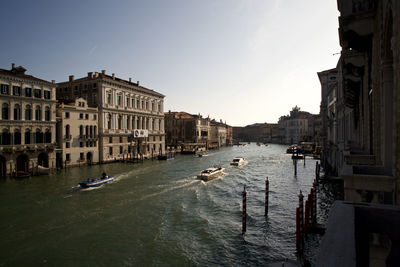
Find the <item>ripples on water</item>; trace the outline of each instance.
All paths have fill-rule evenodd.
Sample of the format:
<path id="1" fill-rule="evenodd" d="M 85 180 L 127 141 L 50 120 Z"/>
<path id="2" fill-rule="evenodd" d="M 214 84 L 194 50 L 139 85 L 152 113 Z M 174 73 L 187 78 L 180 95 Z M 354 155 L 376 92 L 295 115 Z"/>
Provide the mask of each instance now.
<path id="1" fill-rule="evenodd" d="M 0 183 L 0 210 L 1 214 L 0 229 L 0 265 L 83 265 L 107 266 L 112 265 L 191 265 L 208 266 L 217 265 L 240 266 L 258 266 L 286 258 L 295 259 L 295 209 L 298 202 L 297 196 L 300 189 L 308 193 L 314 178 L 315 160 L 307 159 L 305 168 L 299 160 L 297 177 L 293 177 L 293 165 L 289 155 L 284 154 L 286 147 L 277 145 L 261 146 L 253 144 L 242 147 L 231 147 L 209 152 L 201 158 L 184 154 L 171 161 L 147 161 L 142 164 L 111 164 L 69 169 L 50 176 L 35 177 L 25 180 L 5 180 Z M 92 190 L 73 190 L 79 181 L 99 176 L 104 171 L 116 177 L 113 182 Z M 206 183 L 195 178 L 201 170 L 215 165 L 226 167 L 224 176 Z M 241 193 L 245 184 L 247 191 L 247 233 L 241 236 Z M 270 181 L 269 208 L 268 218 L 264 216 L 265 179 L 268 175 Z M 232 167 L 228 164 L 235 156 L 243 156 L 249 162 L 241 167 Z"/>

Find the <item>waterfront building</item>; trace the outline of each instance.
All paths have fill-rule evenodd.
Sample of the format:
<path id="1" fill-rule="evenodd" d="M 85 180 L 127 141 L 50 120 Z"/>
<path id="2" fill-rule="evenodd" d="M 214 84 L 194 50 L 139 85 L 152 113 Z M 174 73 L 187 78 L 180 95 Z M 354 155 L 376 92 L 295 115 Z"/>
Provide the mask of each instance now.
<path id="1" fill-rule="evenodd" d="M 255 124 L 244 126 L 246 127 L 233 127 L 234 139 L 240 141 L 247 142 L 254 141 L 252 142 L 273 143 L 279 143 L 278 130 L 278 124 L 274 123 L 255 123 Z"/>
<path id="2" fill-rule="evenodd" d="M 54 81 L 50 82 L 25 74 L 26 69 L 21 66 L 16 67 L 13 63 L 11 70 L 0 69 L 0 102 L 1 108 L 0 129 L 1 133 L 0 138 L 0 176 L 4 176 L 16 171 L 27 171 L 32 170 L 39 165 L 50 168 L 55 167 L 55 157 L 54 153 L 56 121 L 56 100 L 55 91 L 56 85 Z"/>
<path id="3" fill-rule="evenodd" d="M 325 125 L 333 122 L 329 130 L 333 132 L 332 137 L 327 136 L 335 146 L 325 145 L 326 154 L 338 154 L 326 163 L 326 169 L 338 174 L 343 179 L 345 200 L 382 203 L 400 205 L 400 130 L 400 97 L 400 75 L 394 75 L 400 73 L 399 57 L 400 53 L 400 25 L 399 21 L 400 11 L 398 1 L 357 1 L 360 3 L 338 0 L 338 8 L 340 12 L 339 23 L 339 38 L 342 49 L 341 56 L 335 69 L 320 73 L 323 95 L 321 110 L 325 109 L 327 113 Z M 332 73 L 337 72 L 337 85 L 330 88 L 325 84 L 327 72 Z M 328 110 L 334 110 L 335 117 L 329 115 Z M 331 97 L 336 93 L 336 99 Z"/>
<path id="4" fill-rule="evenodd" d="M 221 121 L 222 122 L 218 122 L 215 120 L 211 120 L 210 125 L 210 130 L 209 148 L 219 148 L 223 146 L 226 146 L 227 135 L 227 131 L 226 124 L 225 124 Z"/>
<path id="5" fill-rule="evenodd" d="M 164 95 L 140 85 L 139 81 L 133 83 L 131 77 L 128 81 L 116 77 L 115 74 L 107 75 L 105 69 L 100 73 L 96 73 L 89 72 L 87 76 L 76 80 L 73 75 L 69 76 L 69 81 L 57 84 L 57 98 L 64 100 L 73 100 L 77 98 L 82 98 L 86 100 L 89 107 L 98 107 L 98 138 L 99 160 L 102 163 L 134 157 L 142 157 L 147 158 L 154 157 L 165 152 L 164 115 Z"/>
<path id="6" fill-rule="evenodd" d="M 330 212 L 326 233 L 322 243 L 317 262 L 317 266 L 400 266 L 399 253 L 397 244 L 400 237 L 398 232 L 400 195 L 400 52 L 400 1 L 394 0 L 377 1 L 365 0 L 352 1 L 338 0 L 339 18 L 339 38 L 342 49 L 340 58 L 336 67 L 338 77 L 336 107 L 336 124 L 338 157 L 332 166 L 343 181 L 344 195 L 345 202 L 335 202 Z M 327 108 L 327 93 L 324 100 Z"/>
<path id="7" fill-rule="evenodd" d="M 309 119 L 313 116 L 310 112 L 300 111 L 300 108 L 296 106 L 292 108 L 292 111 L 290 111 L 290 115 L 280 117 L 278 124 L 280 139 L 283 144 L 298 144 L 303 141 L 314 141 L 310 133 L 309 124 Z"/>
<path id="8" fill-rule="evenodd" d="M 83 164 L 95 164 L 99 162 L 98 137 L 98 108 L 88 107 L 87 102 L 84 98 L 78 98 L 73 101 L 68 101 L 65 103 L 59 103 L 57 106 L 57 142 L 60 148 L 56 150 L 57 167 L 79 166 Z"/>
<path id="9" fill-rule="evenodd" d="M 194 115 L 184 112 L 172 112 L 170 111 L 165 113 L 165 123 L 166 141 L 166 145 L 172 148 L 184 147 L 185 145 L 191 149 L 201 148 L 204 149 L 208 149 L 209 143 L 211 136 L 210 118 L 204 118 L 200 115 Z"/>
<path id="10" fill-rule="evenodd" d="M 225 124 L 226 126 L 226 146 L 232 146 L 233 144 L 233 127 L 229 125 Z"/>
<path id="11" fill-rule="evenodd" d="M 342 115 L 342 113 L 338 114 L 337 109 L 337 104 L 339 95 L 338 86 L 338 70 L 335 68 L 317 73 L 321 84 L 321 102 L 320 111 L 322 118 L 322 127 L 323 131 L 321 136 L 322 138 L 322 149 L 323 147 L 322 155 L 323 165 L 327 171 L 328 169 L 337 174 L 337 170 L 339 166 L 339 159 L 340 155 L 339 150 L 339 146 L 343 146 L 343 140 L 338 138 L 338 119 L 337 117 Z"/>

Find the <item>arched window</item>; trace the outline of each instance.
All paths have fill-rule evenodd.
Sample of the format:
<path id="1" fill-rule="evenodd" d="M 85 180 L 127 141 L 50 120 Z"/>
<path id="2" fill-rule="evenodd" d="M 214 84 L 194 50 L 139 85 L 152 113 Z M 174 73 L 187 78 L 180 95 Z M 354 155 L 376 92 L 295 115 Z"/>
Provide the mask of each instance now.
<path id="1" fill-rule="evenodd" d="M 92 139 L 93 136 L 93 126 L 90 126 L 89 129 L 89 134 Z"/>
<path id="2" fill-rule="evenodd" d="M 35 143 L 39 144 L 43 143 L 43 134 L 40 129 L 37 129 L 35 135 Z"/>
<path id="3" fill-rule="evenodd" d="M 108 114 L 107 117 L 108 121 L 107 119 L 107 128 L 110 129 L 111 129 L 111 114 Z"/>
<path id="4" fill-rule="evenodd" d="M 20 130 L 15 130 L 14 133 L 14 144 L 16 145 L 20 145 L 21 143 L 21 134 Z"/>
<path id="5" fill-rule="evenodd" d="M 87 138 L 89 135 L 89 127 L 87 124 L 85 134 Z"/>
<path id="6" fill-rule="evenodd" d="M 50 129 L 47 128 L 45 131 L 44 139 L 44 143 L 51 143 L 51 133 Z"/>
<path id="7" fill-rule="evenodd" d="M 81 137 L 82 137 L 84 133 L 83 132 L 83 127 L 81 124 L 79 127 L 79 133 Z"/>
<path id="8" fill-rule="evenodd" d="M 35 120 L 40 121 L 41 121 L 42 117 L 41 114 L 42 116 L 41 112 L 41 108 L 40 106 L 36 106 L 35 111 Z"/>
<path id="9" fill-rule="evenodd" d="M 46 121 L 50 121 L 51 119 L 51 114 L 50 107 L 47 106 L 45 109 L 45 119 Z"/>
<path id="10" fill-rule="evenodd" d="M 66 139 L 67 138 L 68 138 L 70 134 L 70 125 L 67 124 L 65 128 Z"/>
<path id="11" fill-rule="evenodd" d="M 15 104 L 14 107 L 14 120 L 21 120 L 21 109 L 19 104 Z"/>
<path id="12" fill-rule="evenodd" d="M 31 144 L 31 133 L 29 129 L 28 128 L 25 132 L 25 144 Z"/>
<path id="13" fill-rule="evenodd" d="M 2 119 L 5 120 L 9 120 L 9 105 L 7 103 L 3 103 L 2 108 Z"/>
<path id="14" fill-rule="evenodd" d="M 129 129 L 130 129 L 130 116 L 127 116 L 126 119 L 126 128 Z"/>
<path id="15" fill-rule="evenodd" d="M 2 145 L 11 145 L 11 136 L 8 130 L 9 129 L 3 129 L 2 131 L 0 143 Z"/>
<path id="16" fill-rule="evenodd" d="M 97 126 L 94 126 L 94 130 L 93 130 L 95 138 L 97 135 Z"/>
<path id="17" fill-rule="evenodd" d="M 25 120 L 29 121 L 32 120 L 32 109 L 30 105 L 26 105 L 25 110 Z"/>

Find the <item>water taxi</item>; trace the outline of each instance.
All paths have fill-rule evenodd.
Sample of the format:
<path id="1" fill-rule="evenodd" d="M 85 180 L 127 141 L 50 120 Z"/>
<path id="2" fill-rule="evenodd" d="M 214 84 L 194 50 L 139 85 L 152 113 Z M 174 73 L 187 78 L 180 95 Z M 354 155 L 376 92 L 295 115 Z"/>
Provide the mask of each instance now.
<path id="1" fill-rule="evenodd" d="M 235 166 L 240 166 L 245 164 L 245 161 L 243 157 L 235 157 L 230 164 L 230 165 Z"/>
<path id="2" fill-rule="evenodd" d="M 219 176 L 222 175 L 225 168 L 219 167 L 215 167 L 213 168 L 208 168 L 202 171 L 201 171 L 199 175 L 197 175 L 197 178 L 202 180 L 204 181 L 208 181 L 214 179 Z"/>
<path id="3" fill-rule="evenodd" d="M 80 187 L 82 188 L 86 188 L 97 187 L 109 182 L 113 181 L 114 179 L 114 177 L 112 176 L 104 176 L 102 177 L 90 179 L 87 180 L 79 183 Z"/>

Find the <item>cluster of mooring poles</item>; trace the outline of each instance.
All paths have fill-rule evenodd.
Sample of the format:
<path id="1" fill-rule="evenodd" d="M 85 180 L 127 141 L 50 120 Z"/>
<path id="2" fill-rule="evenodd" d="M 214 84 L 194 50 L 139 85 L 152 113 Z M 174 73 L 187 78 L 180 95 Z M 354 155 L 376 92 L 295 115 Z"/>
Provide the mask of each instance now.
<path id="1" fill-rule="evenodd" d="M 299 205 L 296 209 L 296 246 L 299 251 L 302 251 L 304 246 L 304 240 L 307 233 L 316 233 L 323 234 L 325 230 L 323 226 L 317 223 L 317 188 L 319 179 L 320 171 L 320 166 L 318 162 L 316 162 L 316 166 L 315 177 L 314 181 L 306 200 L 304 205 L 303 201 L 304 197 L 301 190 L 298 197 L 299 199 Z"/>
<path id="2" fill-rule="evenodd" d="M 242 234 L 245 234 L 246 230 L 246 222 L 247 218 L 246 207 L 246 198 L 247 194 L 246 190 L 246 186 L 244 184 L 244 188 L 242 192 Z M 269 215 L 268 214 L 269 196 L 269 181 L 267 176 L 265 183 L 265 216 Z"/>

